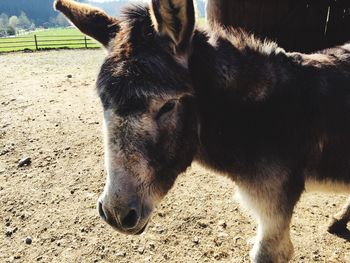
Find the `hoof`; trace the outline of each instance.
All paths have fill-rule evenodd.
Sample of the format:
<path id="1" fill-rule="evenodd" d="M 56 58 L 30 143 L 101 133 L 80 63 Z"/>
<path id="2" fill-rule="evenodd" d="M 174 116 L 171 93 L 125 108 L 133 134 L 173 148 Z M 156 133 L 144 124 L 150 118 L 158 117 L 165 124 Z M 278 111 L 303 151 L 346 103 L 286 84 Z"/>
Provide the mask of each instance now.
<path id="1" fill-rule="evenodd" d="M 329 233 L 334 234 L 339 234 L 343 233 L 347 231 L 347 222 L 340 220 L 334 219 L 330 225 L 329 226 L 327 230 Z"/>

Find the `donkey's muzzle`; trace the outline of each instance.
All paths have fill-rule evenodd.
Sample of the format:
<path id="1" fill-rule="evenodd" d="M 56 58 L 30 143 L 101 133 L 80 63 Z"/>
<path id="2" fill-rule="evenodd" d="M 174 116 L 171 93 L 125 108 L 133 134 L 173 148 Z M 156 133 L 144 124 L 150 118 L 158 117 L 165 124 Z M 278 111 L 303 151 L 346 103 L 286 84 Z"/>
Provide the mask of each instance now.
<path id="1" fill-rule="evenodd" d="M 100 217 L 110 225 L 119 231 L 125 233 L 132 234 L 136 234 L 140 232 L 144 227 L 139 225 L 141 216 L 141 210 L 139 205 L 135 202 L 130 203 L 128 206 L 121 208 L 110 207 L 104 204 L 103 200 L 99 200 L 97 206 Z"/>

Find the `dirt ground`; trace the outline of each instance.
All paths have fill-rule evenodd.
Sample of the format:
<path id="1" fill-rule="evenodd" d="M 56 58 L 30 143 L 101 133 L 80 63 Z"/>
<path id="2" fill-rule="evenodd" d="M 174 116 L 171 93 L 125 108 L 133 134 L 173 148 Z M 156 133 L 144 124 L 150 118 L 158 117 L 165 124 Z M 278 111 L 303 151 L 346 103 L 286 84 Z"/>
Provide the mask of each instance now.
<path id="1" fill-rule="evenodd" d="M 2 231 L 0 239 L 0 262 L 249 262 L 248 252 L 251 246 L 249 241 L 254 235 L 256 224 L 238 205 L 234 198 L 234 184 L 226 178 L 214 174 L 196 165 L 180 176 L 175 186 L 155 212 L 146 232 L 140 236 L 125 236 L 114 231 L 99 219 L 95 204 L 105 182 L 101 128 L 101 108 L 94 89 L 95 78 L 104 54 L 102 50 L 80 50 L 76 51 L 56 51 L 33 53 L 14 53 L 0 56 L 0 216 L 2 223 Z M 336 213 L 347 199 L 345 195 L 305 193 L 295 211 L 291 229 L 295 250 L 293 262 L 350 262 L 350 241 L 327 233 L 326 228 L 332 214 Z M 19 160 L 30 156 L 32 163 L 28 166 L 18 168 Z"/>

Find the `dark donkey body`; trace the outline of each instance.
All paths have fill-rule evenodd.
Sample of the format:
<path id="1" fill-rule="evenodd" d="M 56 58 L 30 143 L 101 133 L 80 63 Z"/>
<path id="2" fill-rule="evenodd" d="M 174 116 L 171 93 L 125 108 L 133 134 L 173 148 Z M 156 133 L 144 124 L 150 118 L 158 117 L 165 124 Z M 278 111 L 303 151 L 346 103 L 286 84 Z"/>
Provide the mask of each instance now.
<path id="1" fill-rule="evenodd" d="M 195 160 L 212 169 L 233 179 L 237 183 L 239 196 L 257 218 L 259 224 L 257 240 L 252 253 L 253 262 L 286 262 L 292 257 L 293 247 L 290 240 L 289 227 L 293 209 L 301 194 L 308 185 L 349 193 L 350 189 L 350 44 L 310 55 L 287 53 L 273 43 L 259 41 L 241 31 L 218 29 L 208 32 L 194 30 L 194 13 L 192 0 L 152 1 L 152 8 L 139 6 L 126 9 L 121 20 L 110 17 L 99 10 L 67 0 L 56 1 L 56 8 L 63 12 L 78 28 L 101 42 L 109 52 L 99 75 L 97 86 L 104 109 L 107 179 L 105 190 L 98 203 L 99 212 L 106 221 L 121 232 L 135 234 L 143 231 L 155 206 L 172 186 L 178 174 L 182 172 Z M 332 226 L 331 231 L 345 230 L 350 217 L 350 206 L 337 216 Z"/>

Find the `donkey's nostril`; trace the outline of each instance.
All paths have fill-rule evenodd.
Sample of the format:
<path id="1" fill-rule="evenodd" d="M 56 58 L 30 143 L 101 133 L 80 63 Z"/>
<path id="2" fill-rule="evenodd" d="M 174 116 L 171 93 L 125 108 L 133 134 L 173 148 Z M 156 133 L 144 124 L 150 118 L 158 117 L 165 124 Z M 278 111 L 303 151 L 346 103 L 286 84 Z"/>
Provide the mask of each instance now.
<path id="1" fill-rule="evenodd" d="M 123 228 L 128 229 L 134 228 L 136 225 L 138 221 L 138 216 L 136 210 L 132 209 L 131 209 L 127 215 L 122 219 L 121 223 Z"/>
<path id="2" fill-rule="evenodd" d="M 100 217 L 104 219 L 105 220 L 106 220 L 106 216 L 104 210 L 103 211 L 103 206 L 101 201 L 98 201 L 98 210 Z"/>

